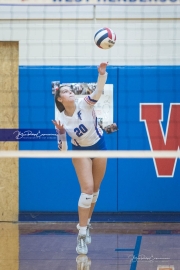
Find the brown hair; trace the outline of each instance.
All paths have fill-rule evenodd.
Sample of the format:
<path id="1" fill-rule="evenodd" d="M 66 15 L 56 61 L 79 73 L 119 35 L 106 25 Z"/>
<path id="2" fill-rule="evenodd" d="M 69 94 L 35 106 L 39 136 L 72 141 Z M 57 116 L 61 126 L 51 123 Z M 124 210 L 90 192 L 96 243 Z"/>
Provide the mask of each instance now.
<path id="1" fill-rule="evenodd" d="M 58 97 L 60 97 L 60 91 L 62 87 L 66 86 L 71 87 L 68 85 L 62 85 L 56 90 L 55 91 L 55 102 L 57 109 L 61 112 L 65 110 L 65 108 L 63 104 L 59 101 L 58 102 Z"/>

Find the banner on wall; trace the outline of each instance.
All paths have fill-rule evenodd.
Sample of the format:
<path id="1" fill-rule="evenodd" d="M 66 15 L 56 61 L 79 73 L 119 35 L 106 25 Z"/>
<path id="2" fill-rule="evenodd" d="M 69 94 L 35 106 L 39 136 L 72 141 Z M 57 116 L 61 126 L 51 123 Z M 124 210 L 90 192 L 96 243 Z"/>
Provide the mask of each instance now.
<path id="1" fill-rule="evenodd" d="M 108 133 L 113 133 L 111 132 L 117 131 L 117 126 L 113 121 L 113 84 L 105 84 L 103 92 L 98 102 L 96 103 L 94 107 L 95 111 L 98 121 L 99 125 Z M 96 83 L 66 83 L 63 85 L 69 85 L 76 96 L 76 100 L 80 98 L 84 98 L 86 95 L 90 95 L 96 88 Z M 57 89 L 58 89 L 60 85 L 60 81 L 55 81 L 51 83 L 52 87 L 52 94 L 54 94 Z M 55 105 L 55 119 L 58 119 L 58 116 L 59 112 Z"/>
<path id="2" fill-rule="evenodd" d="M 180 4 L 180 0 L 0 0 L 0 4 L 3 5 L 163 5 L 176 5 Z"/>

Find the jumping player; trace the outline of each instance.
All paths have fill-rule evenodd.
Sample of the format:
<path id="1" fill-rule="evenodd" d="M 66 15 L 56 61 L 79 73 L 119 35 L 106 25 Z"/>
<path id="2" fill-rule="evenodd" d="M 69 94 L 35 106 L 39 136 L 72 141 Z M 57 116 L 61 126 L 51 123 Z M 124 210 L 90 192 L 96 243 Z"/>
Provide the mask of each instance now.
<path id="1" fill-rule="evenodd" d="M 60 112 L 60 118 L 52 121 L 58 132 L 58 148 L 61 150 L 67 150 L 66 131 L 71 138 L 72 150 L 106 150 L 106 147 L 103 135 L 103 131 L 98 124 L 96 115 L 94 110 L 94 106 L 101 96 L 105 84 L 107 79 L 107 73 L 106 71 L 107 63 L 101 63 L 98 68 L 99 74 L 95 91 L 88 96 L 85 96 L 84 99 L 79 99 L 76 103 L 74 94 L 68 85 L 62 85 L 55 93 L 55 102 L 57 107 Z M 90 222 L 93 211 L 98 198 L 100 186 L 105 173 L 107 160 L 106 158 L 73 158 L 72 161 L 80 184 L 81 194 L 78 203 L 79 224 L 77 225 L 78 233 L 76 250 L 78 254 L 87 254 L 88 252 L 87 244 L 91 244 L 90 230 L 91 226 Z"/>

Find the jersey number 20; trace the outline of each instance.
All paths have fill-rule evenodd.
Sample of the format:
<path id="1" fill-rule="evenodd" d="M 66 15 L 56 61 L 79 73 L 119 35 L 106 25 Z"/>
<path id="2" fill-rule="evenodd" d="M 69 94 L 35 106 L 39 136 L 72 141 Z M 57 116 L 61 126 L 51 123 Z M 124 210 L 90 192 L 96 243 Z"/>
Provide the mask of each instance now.
<path id="1" fill-rule="evenodd" d="M 76 135 L 79 137 L 80 137 L 89 130 L 82 124 L 81 125 L 80 123 L 79 128 L 75 128 L 74 131 L 75 133 L 76 131 Z"/>

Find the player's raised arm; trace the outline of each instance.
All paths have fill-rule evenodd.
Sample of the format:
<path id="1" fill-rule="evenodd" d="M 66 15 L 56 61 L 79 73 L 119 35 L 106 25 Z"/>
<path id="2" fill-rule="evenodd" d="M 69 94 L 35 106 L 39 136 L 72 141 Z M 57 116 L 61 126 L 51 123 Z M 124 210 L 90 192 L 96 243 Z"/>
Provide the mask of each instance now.
<path id="1" fill-rule="evenodd" d="M 101 96 L 102 92 L 103 92 L 104 86 L 106 82 L 107 78 L 107 74 L 106 69 L 108 63 L 101 63 L 98 68 L 99 75 L 98 77 L 96 89 L 90 96 L 91 99 L 94 100 L 98 101 Z"/>

